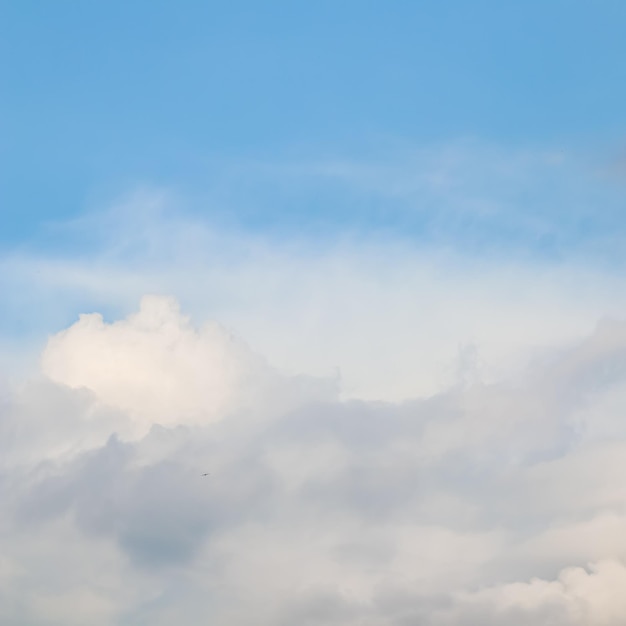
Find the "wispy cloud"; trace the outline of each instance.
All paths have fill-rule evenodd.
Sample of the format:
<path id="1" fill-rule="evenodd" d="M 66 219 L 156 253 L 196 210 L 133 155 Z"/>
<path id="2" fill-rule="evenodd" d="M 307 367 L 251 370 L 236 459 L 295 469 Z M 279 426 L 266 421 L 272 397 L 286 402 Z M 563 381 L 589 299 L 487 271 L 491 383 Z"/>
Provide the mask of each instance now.
<path id="1" fill-rule="evenodd" d="M 290 155 L 282 160 L 216 162 L 208 178 L 216 200 L 237 211 L 234 220 L 245 225 L 293 235 L 311 229 L 320 237 L 336 236 L 338 230 L 362 237 L 385 234 L 425 246 L 450 246 L 483 256 L 533 255 L 555 260 L 583 254 L 588 260 L 619 260 L 624 228 L 621 209 L 624 192 L 618 182 L 603 175 L 602 161 L 594 151 L 583 152 L 565 148 L 528 146 L 514 149 L 471 139 L 422 148 L 392 144 L 360 153 L 311 158 Z"/>
<path id="2" fill-rule="evenodd" d="M 208 220 L 176 210 L 176 200 L 143 192 L 119 204 L 110 212 L 88 216 L 70 225 L 69 236 L 78 241 L 92 241 L 80 252 L 5 255 L 0 267 L 0 276 L 7 296 L 4 327 L 10 331 L 18 322 L 39 336 L 69 323 L 80 312 L 99 310 L 107 317 L 128 313 L 146 292 L 176 295 L 193 315 L 216 319 L 241 334 L 282 370 L 328 375 L 340 367 L 345 393 L 360 397 L 397 399 L 434 391 L 449 382 L 460 349 L 474 344 L 487 379 L 531 356 L 538 345 L 567 342 L 587 331 L 601 316 L 621 313 L 624 303 L 619 275 L 572 260 L 547 263 L 540 259 L 502 258 L 498 264 L 462 250 L 415 246 L 397 238 L 369 239 L 340 237 L 321 246 L 312 237 L 279 238 L 217 227 Z"/>

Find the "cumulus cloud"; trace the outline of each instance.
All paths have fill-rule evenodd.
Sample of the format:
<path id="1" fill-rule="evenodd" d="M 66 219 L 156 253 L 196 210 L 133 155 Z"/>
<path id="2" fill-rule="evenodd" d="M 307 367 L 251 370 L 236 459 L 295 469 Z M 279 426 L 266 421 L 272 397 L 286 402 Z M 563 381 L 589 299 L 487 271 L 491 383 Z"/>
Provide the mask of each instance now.
<path id="1" fill-rule="evenodd" d="M 112 626 L 212 623 L 221 626 L 293 624 L 471 626 L 531 624 L 558 626 L 616 626 L 626 620 L 622 589 L 626 581 L 626 493 L 623 487 L 626 441 L 621 409 L 626 392 L 626 322 L 603 321 L 586 339 L 547 353 L 513 378 L 487 382 L 469 377 L 431 395 L 400 402 L 340 399 L 336 380 L 282 374 L 230 332 L 213 322 L 197 328 L 172 299 L 152 296 L 143 299 L 139 311 L 112 323 L 92 313 L 51 337 L 41 356 L 42 373 L 29 381 L 6 385 L 0 416 L 2 456 L 0 460 L 0 617 L 3 623 L 36 625 L 84 623 Z"/>
<path id="2" fill-rule="evenodd" d="M 591 624 L 599 626 L 616 626 L 622 623 L 626 614 L 626 601 L 622 592 L 626 583 L 626 568 L 620 561 L 601 561 L 590 565 L 588 569 L 577 567 L 568 568 L 561 571 L 555 580 L 534 579 L 526 583 L 512 583 L 471 593 L 460 594 L 457 598 L 458 605 L 435 621 L 440 624 L 468 625 L 525 624 L 548 624 L 556 626 L 581 626 Z"/>
<path id="3" fill-rule="evenodd" d="M 147 296 L 142 301 L 140 311 L 127 319 L 107 325 L 100 314 L 82 315 L 78 322 L 50 339 L 42 357 L 42 370 L 49 379 L 75 389 L 88 389 L 103 403 L 127 413 L 140 426 L 147 427 L 156 422 L 160 424 L 203 423 L 217 419 L 234 412 L 254 408 L 257 415 L 263 414 L 272 398 L 281 404 L 297 401 L 296 396 L 306 397 L 307 387 L 320 387 L 313 392 L 326 392 L 332 398 L 334 390 L 332 381 L 316 383 L 302 379 L 293 380 L 287 386 L 277 372 L 226 329 L 214 323 L 207 324 L 199 331 L 193 328 L 188 318 L 182 316 L 174 299 Z"/>

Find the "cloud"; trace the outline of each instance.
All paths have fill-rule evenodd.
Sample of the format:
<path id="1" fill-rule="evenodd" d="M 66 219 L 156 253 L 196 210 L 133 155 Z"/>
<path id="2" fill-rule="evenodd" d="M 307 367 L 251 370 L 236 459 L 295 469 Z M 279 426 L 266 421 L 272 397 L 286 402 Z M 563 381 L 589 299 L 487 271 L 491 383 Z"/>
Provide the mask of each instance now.
<path id="1" fill-rule="evenodd" d="M 0 432 L 0 622 L 28 626 L 89 623 L 104 626 L 169 625 L 173 623 L 226 625 L 453 626 L 517 624 L 613 626 L 626 620 L 621 594 L 626 556 L 625 462 L 626 330 L 621 273 L 588 263 L 579 246 L 559 259 L 493 253 L 467 254 L 467 248 L 442 249 L 427 238 L 350 234 L 335 237 L 226 228 L 179 209 L 177 198 L 146 190 L 102 213 L 85 216 L 54 231 L 58 249 L 5 253 L 0 260 L 0 287 L 7 296 L 0 323 L 3 333 Z M 374 194 L 385 206 L 397 199 L 404 217 L 431 214 L 430 227 L 453 219 L 456 236 L 476 224 L 523 230 L 519 240 L 558 231 L 567 201 L 546 216 L 538 204 L 528 213 L 521 204 L 529 170 L 567 170 L 567 160 L 532 157 L 475 162 L 452 150 L 435 163 L 422 153 L 404 167 L 339 163 L 291 175 L 330 179 L 354 192 L 355 201 Z M 592 204 L 581 200 L 566 220 L 564 240 L 576 239 Z M 492 173 L 502 182 L 490 203 L 480 194 Z M 611 204 L 602 219 L 612 221 Z"/>
<path id="2" fill-rule="evenodd" d="M 170 298 L 144 297 L 139 312 L 122 321 L 106 325 L 100 314 L 83 315 L 78 322 L 50 339 L 42 357 L 42 370 L 49 379 L 75 389 L 88 389 L 104 404 L 125 412 L 144 430 L 155 422 L 161 424 L 201 423 L 221 418 L 231 413 L 248 410 L 254 406 L 257 416 L 270 409 L 272 395 L 280 404 L 298 402 L 296 396 L 308 393 L 308 387 L 331 398 L 334 394 L 333 382 L 294 380 L 288 386 L 280 375 L 231 333 L 216 324 L 208 324 L 198 331 L 191 326 L 189 319 L 181 316 L 177 302 Z"/>
<path id="3" fill-rule="evenodd" d="M 535 579 L 527 583 L 513 583 L 483 590 L 470 594 L 464 594 L 458 598 L 458 605 L 446 616 L 436 620 L 438 624 L 450 624 L 456 626 L 503 624 L 519 625 L 531 623 L 559 626 L 616 626 L 622 623 L 626 614 L 626 602 L 621 591 L 626 583 L 626 567 L 619 561 L 601 561 L 590 565 L 589 569 L 578 567 L 564 569 L 554 581 Z"/>
<path id="4" fill-rule="evenodd" d="M 283 239 L 223 228 L 180 208 L 177 200 L 152 190 L 130 196 L 113 209 L 86 217 L 61 229 L 68 250 L 9 254 L 0 259 L 0 286 L 9 294 L 0 326 L 7 347 L 0 355 L 0 366 L 13 373 L 24 360 L 25 344 L 31 346 L 32 362 L 44 337 L 70 324 L 80 312 L 100 311 L 106 320 L 127 317 L 145 293 L 172 293 L 195 319 L 216 319 L 228 329 L 235 329 L 257 353 L 264 355 L 279 371 L 295 375 L 305 372 L 320 377 L 334 376 L 340 370 L 343 397 L 397 401 L 438 392 L 460 377 L 493 381 L 524 366 L 537 352 L 576 341 L 603 315 L 619 315 L 626 305 L 620 275 L 568 258 L 556 263 L 505 256 L 496 260 L 463 254 L 461 250 L 412 243 L 404 239 L 341 235 L 329 242 L 305 236 Z M 476 356 L 466 358 L 473 348 Z"/>
<path id="5" fill-rule="evenodd" d="M 208 614 L 215 625 L 275 624 L 398 625 L 457 626 L 515 624 L 613 626 L 626 620 L 621 591 L 626 574 L 625 513 L 623 483 L 625 437 L 618 408 L 626 388 L 626 322 L 605 321 L 588 338 L 545 355 L 513 378 L 492 382 L 468 379 L 432 395 L 396 403 L 338 398 L 334 381 L 282 375 L 235 336 L 213 323 L 196 328 L 171 298 L 144 298 L 138 311 L 110 324 L 92 313 L 51 338 L 42 356 L 43 376 L 8 388 L 0 419 L 2 430 L 0 541 L 0 616 L 5 623 L 43 624 L 92 623 L 106 626 L 205 622 Z"/>

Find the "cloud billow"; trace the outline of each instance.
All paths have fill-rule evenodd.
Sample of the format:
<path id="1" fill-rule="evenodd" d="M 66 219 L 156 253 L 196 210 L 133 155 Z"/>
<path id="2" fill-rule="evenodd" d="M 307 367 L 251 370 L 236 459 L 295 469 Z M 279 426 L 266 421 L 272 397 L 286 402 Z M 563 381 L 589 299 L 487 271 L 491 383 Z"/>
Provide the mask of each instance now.
<path id="1" fill-rule="evenodd" d="M 0 517 L 0 586 L 9 602 L 0 602 L 0 617 L 5 623 L 118 625 L 187 623 L 224 625 L 283 624 L 474 626 L 537 624 L 564 626 L 616 626 L 626 619 L 622 590 L 626 577 L 626 491 L 622 484 L 626 443 L 621 410 L 626 396 L 626 326 L 621 322 L 604 322 L 585 340 L 537 361 L 511 379 L 490 383 L 468 380 L 426 397 L 397 403 L 339 399 L 335 381 L 284 375 L 217 324 L 196 329 L 171 299 L 149 297 L 135 314 L 111 324 L 92 314 L 51 338 L 42 358 L 42 377 L 8 390 L 1 417 L 5 440 L 0 484 L 6 504 Z"/>

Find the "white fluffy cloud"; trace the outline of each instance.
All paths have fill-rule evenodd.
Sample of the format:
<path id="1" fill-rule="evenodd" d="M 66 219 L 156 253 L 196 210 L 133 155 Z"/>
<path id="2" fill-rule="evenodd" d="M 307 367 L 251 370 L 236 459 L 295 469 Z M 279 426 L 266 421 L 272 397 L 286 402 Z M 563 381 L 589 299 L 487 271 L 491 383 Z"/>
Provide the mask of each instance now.
<path id="1" fill-rule="evenodd" d="M 622 590 L 626 580 L 626 492 L 621 478 L 626 470 L 626 433 L 622 421 L 626 382 L 626 323 L 602 322 L 588 338 L 547 354 L 516 377 L 489 383 L 469 379 L 432 395 L 397 403 L 338 399 L 335 380 L 284 376 L 220 325 L 195 326 L 170 298 L 147 297 L 137 312 L 111 324 L 92 313 L 51 338 L 42 355 L 42 376 L 7 387 L 1 411 L 0 616 L 2 623 L 36 626 L 89 623 L 105 626 L 168 625 L 176 622 L 228 626 L 292 624 L 471 626 L 536 624 L 540 626 L 617 626 L 626 620 Z"/>
<path id="2" fill-rule="evenodd" d="M 42 357 L 42 370 L 49 379 L 75 389 L 88 389 L 104 404 L 126 412 L 143 432 L 154 423 L 166 425 L 207 423 L 236 412 L 255 410 L 257 416 L 271 409 L 273 402 L 283 411 L 293 402 L 302 401 L 309 392 L 333 395 L 333 383 L 292 381 L 286 384 L 282 377 L 234 335 L 215 323 L 206 324 L 200 331 L 193 328 L 188 318 L 182 316 L 174 298 L 144 297 L 139 312 L 122 321 L 107 325 L 100 314 L 82 315 L 78 322 L 50 339 Z"/>

